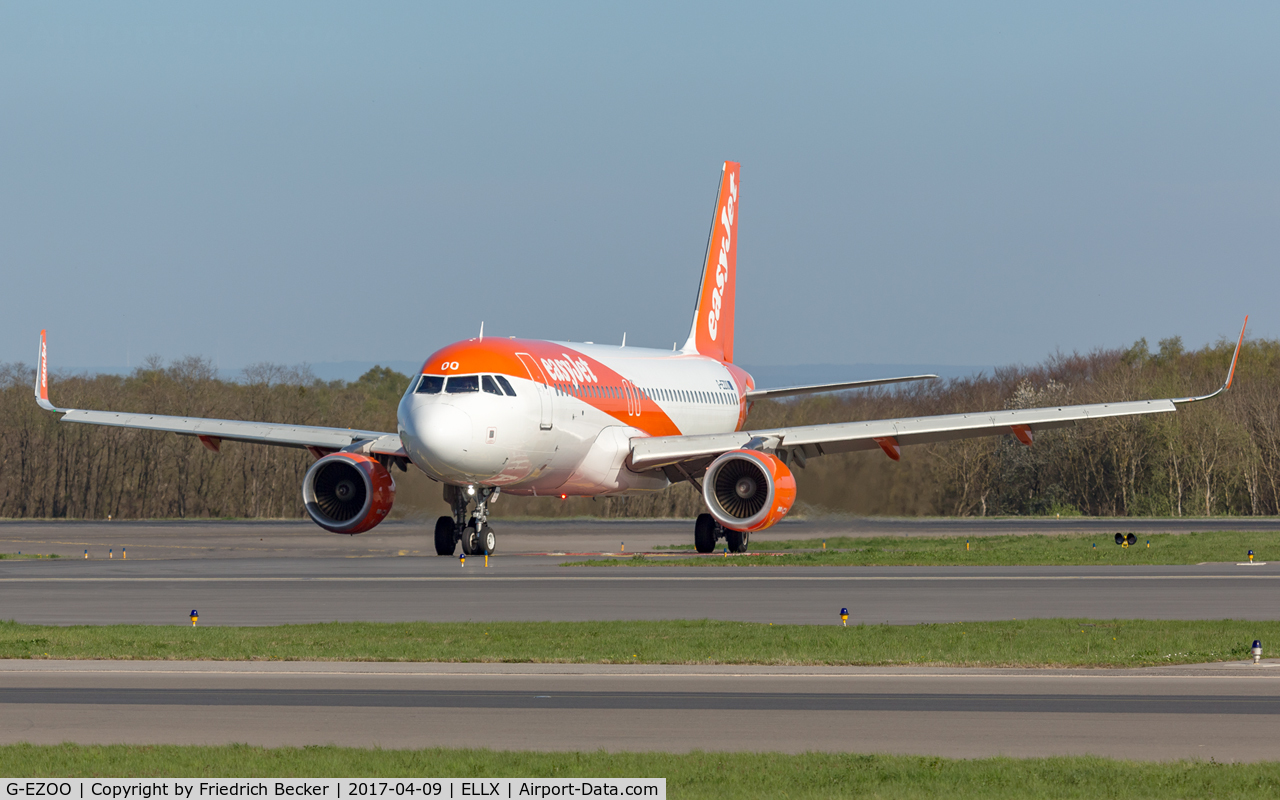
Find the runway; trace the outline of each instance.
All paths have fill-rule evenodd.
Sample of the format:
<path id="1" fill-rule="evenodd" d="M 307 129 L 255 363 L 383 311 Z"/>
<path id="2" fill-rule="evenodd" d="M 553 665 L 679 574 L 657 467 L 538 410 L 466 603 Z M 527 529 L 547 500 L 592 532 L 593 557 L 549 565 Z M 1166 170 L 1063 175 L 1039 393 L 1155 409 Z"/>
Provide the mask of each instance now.
<path id="1" fill-rule="evenodd" d="M 34 662 L 0 662 L 0 742 L 248 743 L 269 746 L 319 744 L 400 747 L 452 746 L 552 750 L 703 750 L 896 752 L 962 757 L 1091 754 L 1140 759 L 1198 758 L 1225 761 L 1280 759 L 1280 663 L 1130 670 L 999 670 L 844 668 L 642 667 L 596 665 Z"/>
<path id="2" fill-rule="evenodd" d="M 309 525 L 286 523 L 102 524 L 0 525 L 5 548 L 42 552 L 58 546 L 90 551 L 91 559 L 0 560 L 0 607 L 3 618 L 46 624 L 182 624 L 193 607 L 208 625 L 261 625 L 332 621 L 500 621 L 671 619 L 713 619 L 828 625 L 840 607 L 849 608 L 851 622 L 904 624 L 1045 617 L 1188 619 L 1272 619 L 1280 602 L 1280 562 L 1240 567 L 1234 563 L 1165 567 L 841 567 L 589 568 L 560 566 L 572 556 L 535 554 L 574 544 L 573 537 L 639 542 L 670 541 L 677 537 L 676 523 L 594 523 L 571 523 L 562 539 L 548 522 L 513 525 L 505 543 L 514 546 L 489 560 L 471 558 L 466 565 L 398 545 L 423 544 L 415 528 L 392 529 L 379 539 L 334 536 Z"/>
<path id="3" fill-rule="evenodd" d="M 828 751 L 915 753 L 960 757 L 1094 754 L 1133 759 L 1214 758 L 1220 761 L 1280 759 L 1280 663 L 1144 670 L 988 670 L 486 664 L 361 664 L 0 661 L 0 742 L 331 744 L 394 747 L 466 746 L 505 749 Z M 377 536 L 337 537 L 299 523 L 0 523 L 0 550 L 92 556 L 0 562 L 0 618 L 47 624 L 186 624 L 190 609 L 200 609 L 200 625 L 261 625 L 323 621 L 605 620 L 698 618 L 833 625 L 842 606 L 854 622 L 912 623 L 1042 617 L 1197 619 L 1273 619 L 1280 604 L 1280 564 L 1239 566 L 1233 562 L 1179 567 L 878 568 L 588 568 L 560 566 L 572 557 L 549 553 L 647 549 L 683 541 L 686 522 L 507 523 L 491 564 L 430 556 L 421 527 L 405 524 L 377 528 Z M 1106 520 L 1096 532 L 1210 529 L 1205 521 L 1164 521 L 1142 528 Z M 967 535 L 1062 530 L 1053 523 L 997 523 L 962 530 Z M 939 522 L 875 523 L 905 536 L 956 532 Z M 770 534 L 804 539 L 825 528 L 804 523 Z"/>
<path id="4" fill-rule="evenodd" d="M 431 521 L 389 521 L 359 536 L 334 535 L 304 521 L 189 521 L 0 521 L 0 552 L 55 553 L 63 557 L 81 557 L 87 549 L 92 559 L 119 558 L 124 550 L 130 559 L 254 558 L 412 556 L 434 556 Z M 840 518 L 789 520 L 754 536 L 755 540 L 787 540 L 844 536 L 967 536 L 1094 533 L 1105 543 L 1117 531 L 1145 534 L 1228 530 L 1280 533 L 1280 518 L 1251 517 L 1247 518 L 1113 519 L 1085 518 L 1053 519 L 952 519 Z M 627 552 L 647 551 L 663 546 L 692 544 L 692 520 L 494 520 L 500 555 L 554 552 L 615 552 L 625 547 Z"/>

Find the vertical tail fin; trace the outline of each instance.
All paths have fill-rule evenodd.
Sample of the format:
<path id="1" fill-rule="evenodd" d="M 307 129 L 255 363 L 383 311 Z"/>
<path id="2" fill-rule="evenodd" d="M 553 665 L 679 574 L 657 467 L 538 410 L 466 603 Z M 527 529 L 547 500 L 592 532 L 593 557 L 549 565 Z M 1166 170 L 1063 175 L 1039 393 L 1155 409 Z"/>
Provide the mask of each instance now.
<path id="1" fill-rule="evenodd" d="M 727 362 L 733 362 L 734 309 L 736 262 L 738 195 L 740 178 L 740 163 L 725 161 L 707 248 L 694 318 L 689 337 L 683 348 L 687 353 L 693 351 Z"/>

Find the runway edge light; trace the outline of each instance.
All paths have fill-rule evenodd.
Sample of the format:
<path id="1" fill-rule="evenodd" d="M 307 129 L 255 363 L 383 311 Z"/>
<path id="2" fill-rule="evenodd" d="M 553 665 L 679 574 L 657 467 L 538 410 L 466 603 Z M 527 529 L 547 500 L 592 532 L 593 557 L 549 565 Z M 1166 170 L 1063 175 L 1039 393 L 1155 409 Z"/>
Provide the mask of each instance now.
<path id="1" fill-rule="evenodd" d="M 1262 655 L 1262 648 L 1260 640 L 1254 640 L 1251 651 L 1255 665 L 1256 664 L 1260 663 Z"/>
<path id="2" fill-rule="evenodd" d="M 1254 559 L 1254 552 L 1251 548 L 1248 552 L 1249 563 L 1253 563 Z"/>
<path id="3" fill-rule="evenodd" d="M 848 609 L 842 607 L 840 613 L 841 618 L 843 626 L 847 626 L 848 613 Z"/>
<path id="4" fill-rule="evenodd" d="M 198 619 L 198 612 L 195 608 L 190 613 L 189 617 L 193 627 L 196 626 Z"/>

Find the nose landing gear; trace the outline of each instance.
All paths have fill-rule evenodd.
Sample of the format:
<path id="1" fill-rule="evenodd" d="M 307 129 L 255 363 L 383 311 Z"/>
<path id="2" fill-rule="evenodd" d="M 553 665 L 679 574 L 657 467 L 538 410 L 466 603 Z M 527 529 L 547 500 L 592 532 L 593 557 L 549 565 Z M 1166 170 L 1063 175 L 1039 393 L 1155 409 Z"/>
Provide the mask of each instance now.
<path id="1" fill-rule="evenodd" d="M 437 555 L 453 556 L 459 541 L 464 555 L 476 555 L 493 554 L 496 548 L 496 537 L 488 522 L 487 505 L 495 500 L 500 491 L 498 487 L 462 487 L 446 485 L 444 489 L 444 499 L 451 504 L 453 517 L 443 516 L 437 519 L 435 530 L 435 544 Z M 474 502 L 474 511 L 468 510 Z"/>

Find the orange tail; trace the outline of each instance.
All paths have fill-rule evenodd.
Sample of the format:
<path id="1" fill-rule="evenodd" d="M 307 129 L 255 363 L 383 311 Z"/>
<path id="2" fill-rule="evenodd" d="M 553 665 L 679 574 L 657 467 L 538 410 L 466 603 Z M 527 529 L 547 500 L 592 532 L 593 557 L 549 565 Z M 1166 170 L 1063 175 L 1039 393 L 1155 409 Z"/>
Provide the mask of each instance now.
<path id="1" fill-rule="evenodd" d="M 693 351 L 728 362 L 733 360 L 734 305 L 735 289 L 738 197 L 740 177 L 740 163 L 725 161 L 706 254 L 696 311 L 689 337 L 683 349 L 687 352 Z"/>

